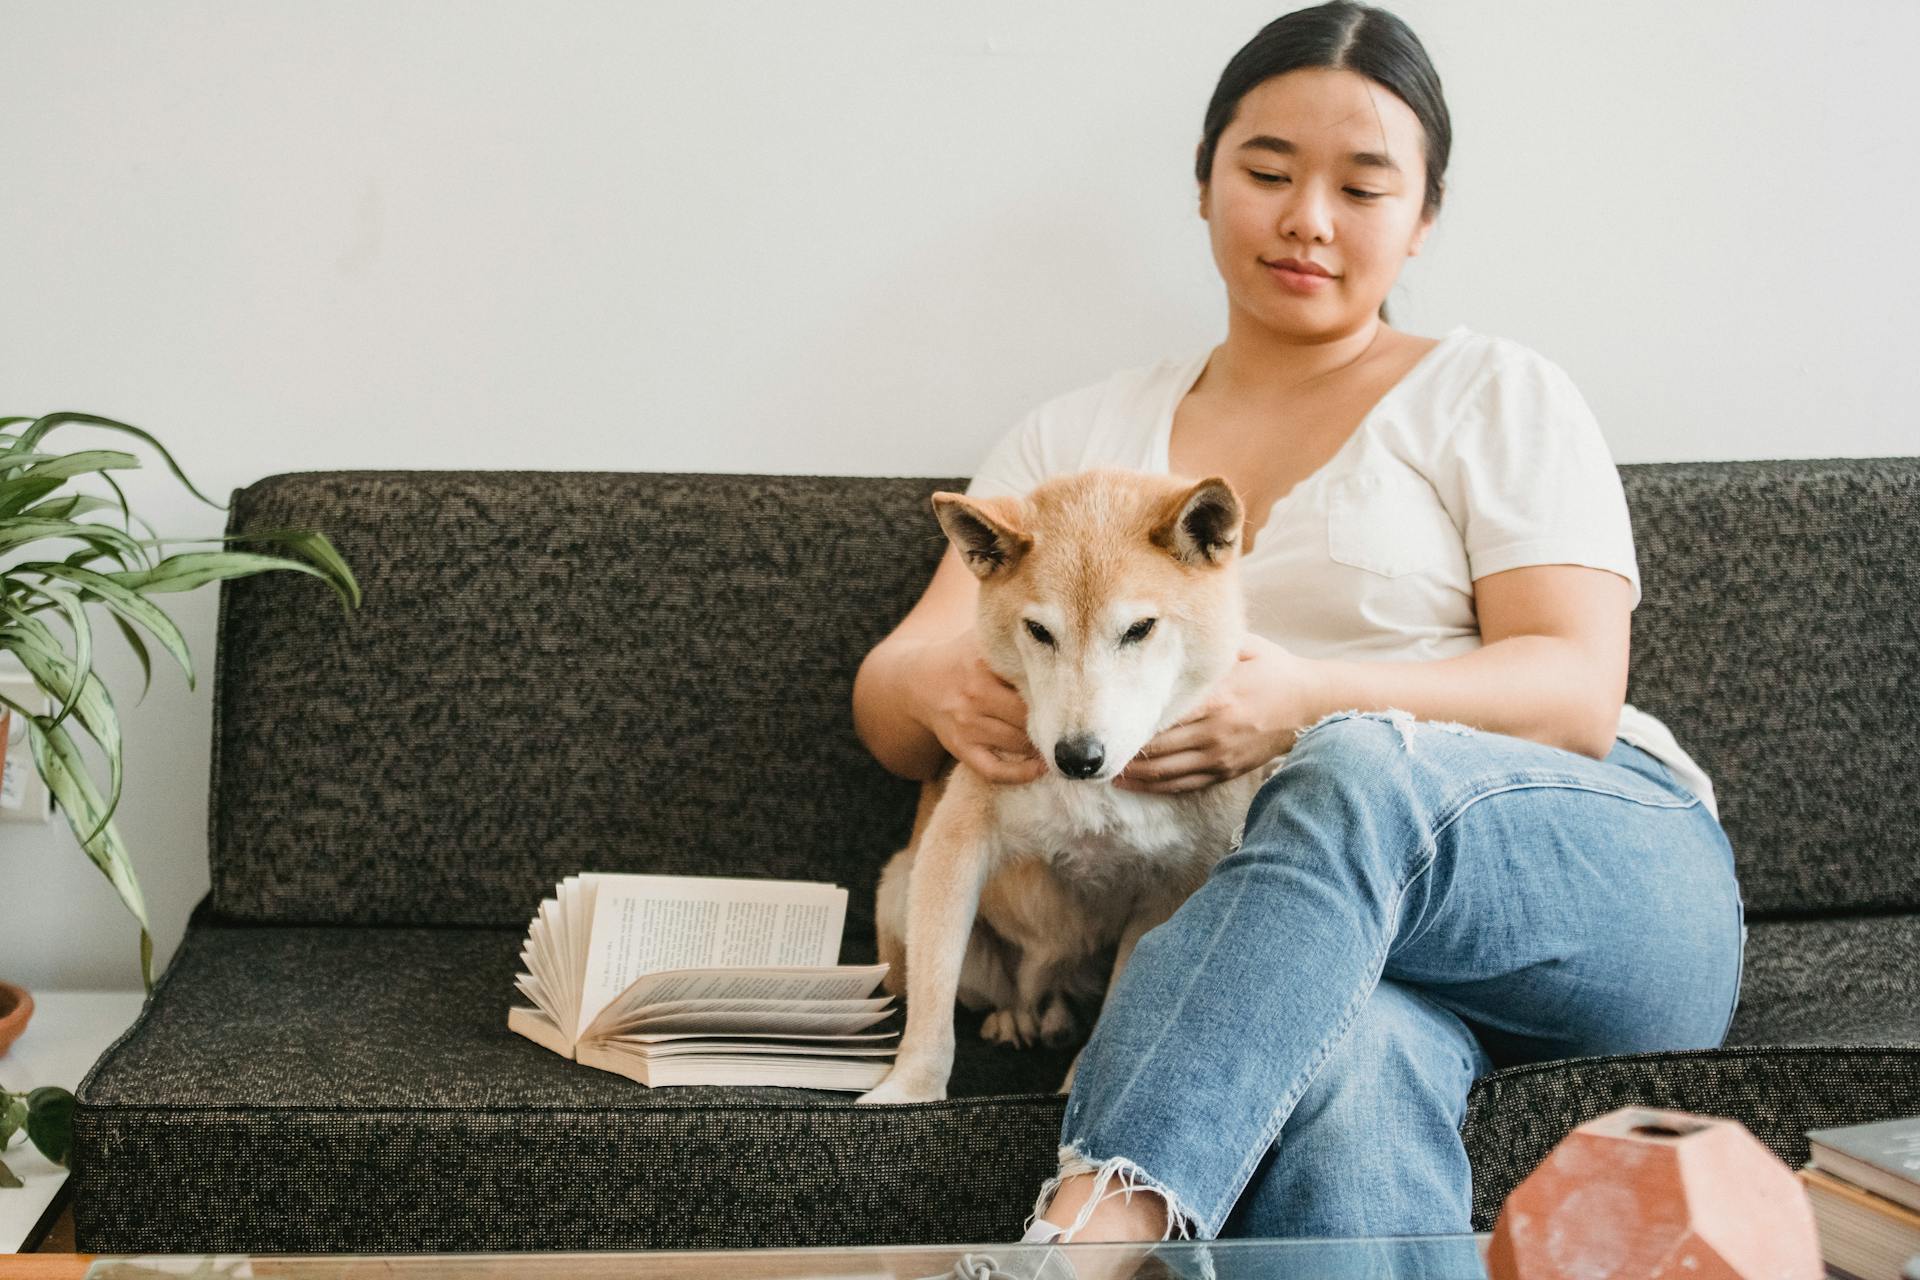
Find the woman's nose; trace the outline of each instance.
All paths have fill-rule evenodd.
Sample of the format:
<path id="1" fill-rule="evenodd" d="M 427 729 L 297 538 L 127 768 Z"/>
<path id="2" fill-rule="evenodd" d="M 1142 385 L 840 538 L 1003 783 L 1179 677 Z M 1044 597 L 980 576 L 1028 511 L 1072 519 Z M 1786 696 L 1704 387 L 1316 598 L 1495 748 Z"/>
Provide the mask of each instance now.
<path id="1" fill-rule="evenodd" d="M 1304 240 L 1329 241 L 1331 234 L 1331 217 L 1328 199 L 1316 184 L 1305 184 L 1295 188 L 1283 209 L 1279 228 L 1283 235 Z"/>

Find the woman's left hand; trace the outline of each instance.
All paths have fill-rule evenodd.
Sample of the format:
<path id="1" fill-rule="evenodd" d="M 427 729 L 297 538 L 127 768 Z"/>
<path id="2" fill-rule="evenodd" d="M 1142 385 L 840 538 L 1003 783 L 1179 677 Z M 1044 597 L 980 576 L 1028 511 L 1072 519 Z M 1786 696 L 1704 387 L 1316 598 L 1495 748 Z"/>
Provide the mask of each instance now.
<path id="1" fill-rule="evenodd" d="M 1299 729 L 1313 718 L 1316 664 L 1250 632 L 1244 639 L 1237 661 L 1190 716 L 1156 735 L 1114 780 L 1115 788 L 1156 794 L 1195 790 L 1239 776 L 1290 750 Z"/>

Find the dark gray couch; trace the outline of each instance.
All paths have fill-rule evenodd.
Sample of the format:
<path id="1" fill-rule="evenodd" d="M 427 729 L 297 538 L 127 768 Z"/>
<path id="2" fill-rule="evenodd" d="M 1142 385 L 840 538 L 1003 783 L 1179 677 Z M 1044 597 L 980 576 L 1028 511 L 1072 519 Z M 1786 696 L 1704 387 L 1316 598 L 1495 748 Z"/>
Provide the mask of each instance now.
<path id="1" fill-rule="evenodd" d="M 1012 1240 L 1054 1163 L 1068 1050 L 1015 1052 L 983 1043 L 963 1010 L 950 1100 L 889 1108 L 856 1107 L 850 1094 L 763 1088 L 647 1088 L 558 1058 L 504 1028 L 527 919 L 562 876 L 587 868 L 835 880 L 852 890 L 842 962 L 874 960 L 872 891 L 883 860 L 909 832 L 917 788 L 881 770 L 852 732 L 849 687 L 861 658 L 915 600 L 944 545 L 926 497 L 956 480 L 536 472 L 324 472 L 272 476 L 234 494 L 230 527 L 320 526 L 357 570 L 366 601 L 350 618 L 317 579 L 272 573 L 221 588 L 209 832 L 211 888 L 144 1013 L 78 1087 L 74 1222 L 81 1251 L 387 1251 L 717 1247 Z M 1630 1101 L 1736 1117 L 1795 1165 L 1809 1128 L 1920 1112 L 1920 458 L 1623 466 L 1645 585 L 1634 619 L 1631 700 L 1664 719 L 1712 777 L 1740 866 L 1751 932 L 1742 1000 L 1726 1049 L 1506 1066 L 1477 1083 L 1465 1129 L 1475 1168 L 1475 1227 L 1487 1229 L 1504 1196 L 1572 1125 Z"/>

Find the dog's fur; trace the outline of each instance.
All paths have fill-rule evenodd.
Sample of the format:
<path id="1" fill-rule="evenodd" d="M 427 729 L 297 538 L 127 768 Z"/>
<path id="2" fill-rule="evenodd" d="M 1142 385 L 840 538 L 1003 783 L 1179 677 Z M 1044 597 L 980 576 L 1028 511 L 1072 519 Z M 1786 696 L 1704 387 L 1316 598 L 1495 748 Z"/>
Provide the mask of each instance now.
<path id="1" fill-rule="evenodd" d="M 907 1022 L 893 1070 L 861 1103 L 943 1099 L 953 1065 L 953 1003 L 990 1009 L 982 1036 L 1007 1045 L 1067 1043 L 1077 1031 L 1070 999 L 1110 993 L 1141 934 L 1168 918 L 1236 844 L 1253 794 L 1273 765 L 1218 784 L 1175 794 L 1119 791 L 1112 779 L 1154 736 L 1196 709 L 1237 659 L 1246 628 L 1237 572 L 1244 508 L 1229 483 L 1104 469 L 1049 480 L 1023 497 L 979 499 L 943 492 L 932 495 L 934 514 L 980 584 L 976 629 L 988 666 L 1017 689 L 1029 708 L 1026 732 L 1049 766 L 1046 775 L 1018 787 L 992 784 L 963 762 L 924 787 L 911 841 L 885 866 L 877 894 L 877 931 L 888 991 L 907 997 Z M 1129 639 L 1130 628 L 1150 617 L 1153 625 Z"/>

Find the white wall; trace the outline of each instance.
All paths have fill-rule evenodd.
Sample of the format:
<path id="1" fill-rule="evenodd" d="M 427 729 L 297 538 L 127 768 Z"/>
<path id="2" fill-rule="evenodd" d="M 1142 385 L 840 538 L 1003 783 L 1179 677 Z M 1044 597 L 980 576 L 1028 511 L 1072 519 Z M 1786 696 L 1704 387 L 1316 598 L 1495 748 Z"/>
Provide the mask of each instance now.
<path id="1" fill-rule="evenodd" d="M 1286 4 L 987 0 L 951 7 L 862 0 L 693 4 L 391 0 L 135 2 L 0 0 L 0 414 L 85 409 L 153 430 L 216 498 L 272 472 L 321 468 L 541 468 L 961 475 L 1028 406 L 1123 367 L 1221 340 L 1225 300 L 1196 211 L 1190 165 L 1206 100 L 1227 57 Z M 1441 70 L 1457 135 L 1442 226 L 1393 296 L 1397 325 L 1431 335 L 1460 323 L 1525 341 L 1566 366 L 1596 409 L 1618 461 L 1920 454 L 1912 403 L 1920 396 L 1920 255 L 1912 229 L 1920 188 L 1920 6 L 1889 0 L 1840 3 L 1399 1 Z M 137 707 L 138 668 L 110 627 L 99 664 L 126 722 L 128 784 L 119 820 L 149 894 L 162 966 L 204 888 L 214 589 L 162 600 L 188 634 L 203 680 L 193 692 L 167 667 Z M 48 829 L 0 825 L 0 974 L 41 987 L 138 986 L 134 931 L 59 820 Z M 222 526 L 152 462 L 129 493 L 163 533 L 206 536 Z"/>

